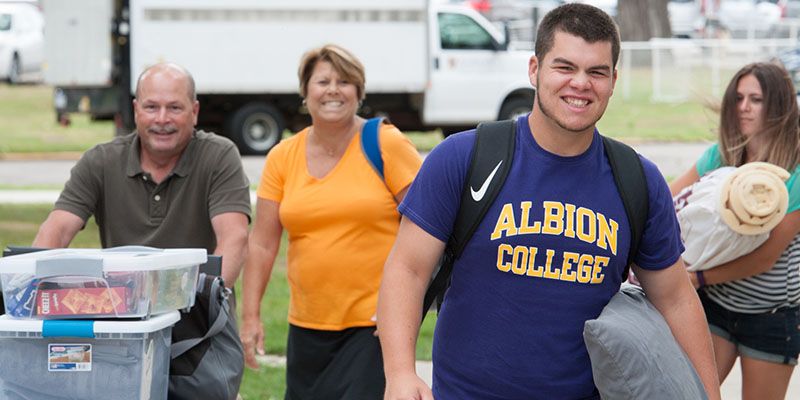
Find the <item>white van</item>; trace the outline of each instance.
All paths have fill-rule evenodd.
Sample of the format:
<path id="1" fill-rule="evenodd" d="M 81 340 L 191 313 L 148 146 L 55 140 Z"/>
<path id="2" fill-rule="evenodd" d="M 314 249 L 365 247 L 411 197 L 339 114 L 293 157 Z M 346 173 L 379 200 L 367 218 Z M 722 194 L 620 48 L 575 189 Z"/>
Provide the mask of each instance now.
<path id="1" fill-rule="evenodd" d="M 44 45 L 44 19 L 36 6 L 28 3 L 22 3 L 0 2 L 0 80 L 6 80 L 12 84 L 20 82 L 28 73 L 40 73 L 43 59 Z"/>

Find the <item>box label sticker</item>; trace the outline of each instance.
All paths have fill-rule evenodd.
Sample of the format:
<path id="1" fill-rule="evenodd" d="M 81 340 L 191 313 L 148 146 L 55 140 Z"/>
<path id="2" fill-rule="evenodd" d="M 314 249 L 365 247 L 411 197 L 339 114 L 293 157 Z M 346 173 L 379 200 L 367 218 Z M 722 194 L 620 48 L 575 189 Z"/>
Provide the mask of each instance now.
<path id="1" fill-rule="evenodd" d="M 92 371 L 92 344 L 48 344 L 48 371 L 60 371 L 64 372 L 71 371 Z"/>
<path id="2" fill-rule="evenodd" d="M 48 316 L 75 315 L 119 315 L 129 312 L 126 305 L 128 300 L 127 287 L 111 287 L 109 288 L 83 288 L 61 289 L 40 289 L 37 294 L 37 315 Z"/>

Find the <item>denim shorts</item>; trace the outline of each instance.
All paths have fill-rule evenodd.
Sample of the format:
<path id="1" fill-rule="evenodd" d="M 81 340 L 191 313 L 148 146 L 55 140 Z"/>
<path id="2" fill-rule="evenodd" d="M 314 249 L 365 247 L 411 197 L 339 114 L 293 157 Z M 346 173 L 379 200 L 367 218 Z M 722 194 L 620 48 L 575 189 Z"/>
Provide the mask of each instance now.
<path id="1" fill-rule="evenodd" d="M 755 314 L 748 314 L 729 311 L 707 297 L 704 292 L 700 290 L 699 295 L 705 311 L 711 333 L 724 339 L 734 344 L 740 355 L 758 360 L 789 365 L 797 365 L 800 352 L 800 307 L 782 307 L 770 312 Z"/>

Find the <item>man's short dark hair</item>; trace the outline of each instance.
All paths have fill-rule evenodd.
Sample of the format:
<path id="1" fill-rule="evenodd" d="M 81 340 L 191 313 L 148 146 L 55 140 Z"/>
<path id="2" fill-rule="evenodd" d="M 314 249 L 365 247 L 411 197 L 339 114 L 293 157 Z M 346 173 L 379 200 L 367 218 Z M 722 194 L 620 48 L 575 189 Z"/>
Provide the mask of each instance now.
<path id="1" fill-rule="evenodd" d="M 553 48 L 555 32 L 560 31 L 577 36 L 589 43 L 604 42 L 610 42 L 612 46 L 612 67 L 616 67 L 620 51 L 620 39 L 618 30 L 615 23 L 608 14 L 596 7 L 579 3 L 568 3 L 554 9 L 545 15 L 538 28 L 535 46 L 535 54 L 540 61 Z"/>

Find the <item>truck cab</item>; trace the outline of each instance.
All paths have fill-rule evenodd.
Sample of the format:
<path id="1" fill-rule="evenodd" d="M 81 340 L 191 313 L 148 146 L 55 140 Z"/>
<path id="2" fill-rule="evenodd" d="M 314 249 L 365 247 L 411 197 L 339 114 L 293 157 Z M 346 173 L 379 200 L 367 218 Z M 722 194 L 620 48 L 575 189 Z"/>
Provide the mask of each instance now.
<path id="1" fill-rule="evenodd" d="M 511 49 L 508 32 L 501 32 L 473 8 L 441 4 L 429 14 L 429 27 L 435 28 L 429 39 L 431 63 L 430 84 L 426 90 L 423 120 L 426 125 L 444 127 L 448 131 L 462 127 L 473 127 L 482 121 L 507 119 L 531 111 L 534 93 L 528 79 L 528 61 L 533 52 Z"/>

